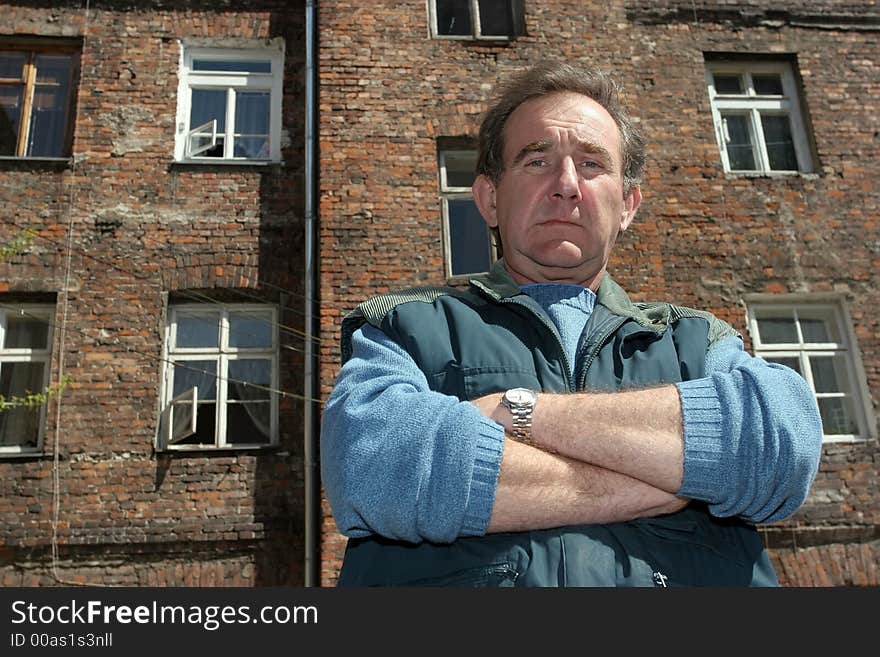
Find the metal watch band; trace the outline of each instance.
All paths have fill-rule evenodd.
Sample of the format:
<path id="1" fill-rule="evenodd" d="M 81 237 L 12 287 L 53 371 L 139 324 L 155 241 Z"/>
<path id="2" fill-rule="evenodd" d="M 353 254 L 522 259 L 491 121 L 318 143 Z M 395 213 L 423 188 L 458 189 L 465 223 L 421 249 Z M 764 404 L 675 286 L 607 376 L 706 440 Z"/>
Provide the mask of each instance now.
<path id="1" fill-rule="evenodd" d="M 512 428 L 511 433 L 515 438 L 524 442 L 528 442 L 531 436 L 532 420 L 532 413 L 531 408 L 511 408 L 512 420 Z"/>
<path id="2" fill-rule="evenodd" d="M 513 438 L 521 442 L 531 443 L 532 419 L 533 410 L 537 399 L 537 393 L 533 390 L 525 388 L 512 388 L 502 395 L 501 403 L 511 412 L 511 420 L 510 433 Z"/>

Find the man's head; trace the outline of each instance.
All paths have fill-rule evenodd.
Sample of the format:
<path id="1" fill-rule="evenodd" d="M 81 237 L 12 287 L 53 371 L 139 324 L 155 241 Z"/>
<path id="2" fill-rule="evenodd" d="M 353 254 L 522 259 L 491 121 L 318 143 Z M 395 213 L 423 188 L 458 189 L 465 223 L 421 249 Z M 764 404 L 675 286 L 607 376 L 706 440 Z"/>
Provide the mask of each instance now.
<path id="1" fill-rule="evenodd" d="M 529 99 L 565 91 L 581 94 L 599 103 L 612 117 L 619 129 L 624 160 L 623 172 L 625 193 L 641 182 L 646 158 L 644 138 L 620 102 L 618 85 L 608 74 L 592 69 L 582 69 L 569 64 L 552 61 L 544 61 L 512 78 L 502 87 L 495 103 L 484 116 L 479 133 L 478 159 L 476 174 L 487 176 L 491 181 L 497 183 L 503 174 L 504 128 L 509 117 L 521 104 Z"/>
<path id="2" fill-rule="evenodd" d="M 477 205 L 491 229 L 500 231 L 507 268 L 518 282 L 564 281 L 597 287 L 617 235 L 630 224 L 641 198 L 639 187 L 645 160 L 643 139 L 620 105 L 616 83 L 603 73 L 580 70 L 568 64 L 543 63 L 512 79 L 503 89 L 499 100 L 487 114 L 480 129 L 480 146 L 474 194 Z"/>

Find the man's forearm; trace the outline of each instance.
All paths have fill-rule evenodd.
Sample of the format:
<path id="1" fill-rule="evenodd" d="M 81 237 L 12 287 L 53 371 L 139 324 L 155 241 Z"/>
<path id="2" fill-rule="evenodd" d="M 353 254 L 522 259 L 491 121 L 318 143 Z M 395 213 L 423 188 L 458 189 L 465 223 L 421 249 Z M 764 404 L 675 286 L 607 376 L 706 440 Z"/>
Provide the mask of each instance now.
<path id="1" fill-rule="evenodd" d="M 531 438 L 533 444 L 542 450 L 554 453 L 635 479 L 668 493 L 675 493 L 680 489 L 683 473 L 683 440 L 681 407 L 677 388 L 669 386 L 613 393 L 541 394 L 533 414 Z M 500 423 L 510 430 L 512 415 L 499 403 L 501 394 L 493 394 L 473 401 L 484 414 Z"/>
<path id="2" fill-rule="evenodd" d="M 519 531 L 557 527 L 566 525 L 617 522 L 678 511 L 686 505 L 688 501 L 620 473 L 531 447 L 508 438 L 505 444 L 493 511 L 488 528 L 488 532 Z"/>

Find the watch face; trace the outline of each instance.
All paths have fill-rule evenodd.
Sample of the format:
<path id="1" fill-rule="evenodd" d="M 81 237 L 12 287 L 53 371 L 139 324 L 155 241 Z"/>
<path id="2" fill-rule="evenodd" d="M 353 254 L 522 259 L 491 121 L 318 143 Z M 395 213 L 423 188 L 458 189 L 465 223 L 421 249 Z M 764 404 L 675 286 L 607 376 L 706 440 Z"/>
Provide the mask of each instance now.
<path id="1" fill-rule="evenodd" d="M 507 391 L 505 396 L 510 403 L 518 405 L 531 404 L 536 400 L 536 394 L 531 390 L 524 388 L 515 388 Z"/>

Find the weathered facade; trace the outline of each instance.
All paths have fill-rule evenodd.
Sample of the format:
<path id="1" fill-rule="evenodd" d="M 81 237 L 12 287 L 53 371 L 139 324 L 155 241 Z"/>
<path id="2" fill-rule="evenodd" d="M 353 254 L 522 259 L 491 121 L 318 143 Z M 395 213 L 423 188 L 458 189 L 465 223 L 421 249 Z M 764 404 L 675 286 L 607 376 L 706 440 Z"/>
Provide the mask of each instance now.
<path id="1" fill-rule="evenodd" d="M 304 16 L 302 2 L 29 2 L 0 3 L 0 55 L 4 116 L 32 119 L 4 133 L 0 169 L 0 244 L 11 245 L 0 259 L 0 305 L 6 324 L 4 395 L 23 394 L 10 358 L 33 358 L 14 335 L 51 336 L 48 387 L 67 380 L 63 394 L 51 396 L 38 443 L 5 424 L 0 461 L 0 583 L 7 585 L 105 584 L 110 585 L 299 585 L 303 583 L 303 282 Z M 180 442 L 189 449 L 169 449 L 162 419 L 172 391 L 178 391 L 188 375 L 201 384 L 198 434 Z M 198 139 L 186 140 L 191 121 L 214 112 L 235 151 L 197 153 Z M 234 438 L 235 427 L 272 415 L 256 447 L 246 448 Z M 67 144 L 51 144 L 49 121 L 56 110 L 69 131 Z M 248 150 L 264 136 L 270 120 L 275 152 Z M 229 334 L 220 348 L 199 330 L 216 333 L 220 316 Z M 178 329 L 175 355 L 165 337 L 173 315 Z M 238 380 L 258 384 L 252 397 L 233 389 Z M 258 359 L 259 347 L 276 342 L 273 355 Z M 51 90 L 73 90 L 70 105 Z M 198 350 L 182 356 L 187 338 Z M 182 87 L 184 66 L 192 77 Z M 233 95 L 237 120 L 229 114 Z"/>
<path id="2" fill-rule="evenodd" d="M 715 312 L 738 328 L 752 350 L 754 338 L 746 310 L 760 319 L 758 305 L 778 301 L 797 306 L 830 300 L 848 310 L 853 336 L 846 349 L 862 358 L 848 369 L 858 378 L 849 392 L 866 408 L 857 438 L 827 441 L 819 474 L 808 502 L 793 519 L 763 529 L 784 585 L 880 584 L 880 504 L 876 412 L 880 397 L 880 324 L 872 310 L 880 299 L 880 228 L 875 180 L 879 166 L 878 108 L 880 15 L 873 3 L 717 2 L 522 2 L 523 26 L 510 39 L 446 38 L 432 21 L 433 2 L 323 3 L 320 18 L 322 392 L 328 395 L 338 368 L 337 334 L 342 315 L 367 295 L 400 286 L 447 283 L 439 159 L 444 148 L 470 148 L 495 83 L 507 74 L 542 58 L 567 59 L 611 70 L 624 82 L 626 98 L 649 138 L 649 163 L 642 204 L 633 226 L 618 243 L 610 270 L 635 299 L 670 298 Z M 810 163 L 789 174 L 727 171 L 719 146 L 707 82 L 707 66 L 756 63 L 786 66 L 800 91 L 805 127 L 802 148 Z M 326 507 L 321 581 L 334 583 L 344 544 Z M 736 157 L 734 134 L 726 157 Z"/>
<path id="3" fill-rule="evenodd" d="M 785 586 L 880 584 L 880 453 L 877 443 L 880 390 L 880 237 L 879 11 L 872 2 L 565 2 L 553 0 L 476 3 L 514 9 L 496 21 L 447 11 L 443 0 L 287 2 L 93 0 L 89 3 L 18 0 L 0 6 L 0 257 L 0 396 L 21 401 L 28 392 L 49 394 L 47 404 L 0 411 L 0 584 L 220 585 L 335 584 L 344 545 L 325 500 L 315 524 L 309 521 L 313 475 L 308 344 L 321 356 L 314 395 L 326 400 L 339 369 L 338 332 L 343 315 L 371 294 L 410 285 L 464 284 L 456 251 L 463 246 L 450 221 L 467 204 L 467 164 L 480 118 L 499 79 L 544 57 L 568 59 L 614 71 L 649 140 L 649 164 L 637 221 L 619 242 L 610 270 L 636 299 L 668 298 L 715 312 L 741 330 L 750 349 L 803 366 L 825 409 L 829 435 L 811 497 L 795 518 L 762 529 Z M 308 3 L 317 9 L 317 193 L 317 305 L 307 305 L 309 221 Z M 320 317 L 315 336 L 307 322 L 312 310 Z M 798 340 L 779 339 L 792 326 Z"/>

